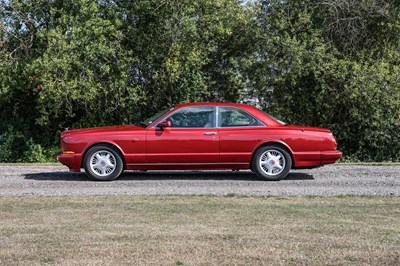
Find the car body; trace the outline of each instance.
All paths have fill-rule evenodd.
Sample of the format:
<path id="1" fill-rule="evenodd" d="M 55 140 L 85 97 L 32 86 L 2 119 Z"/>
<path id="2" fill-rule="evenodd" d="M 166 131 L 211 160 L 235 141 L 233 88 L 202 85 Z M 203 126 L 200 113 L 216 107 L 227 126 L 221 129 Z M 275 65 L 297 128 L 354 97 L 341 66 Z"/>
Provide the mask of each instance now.
<path id="1" fill-rule="evenodd" d="M 334 163 L 343 155 L 337 148 L 337 143 L 330 130 L 321 128 L 286 125 L 254 107 L 242 104 L 224 103 L 191 103 L 189 104 L 180 104 L 175 107 L 161 112 L 141 126 L 130 125 L 102 127 L 64 131 L 61 135 L 61 141 L 62 153 L 57 156 L 58 161 L 69 167 L 70 171 L 77 172 L 84 168 L 89 177 L 98 180 L 112 180 L 118 177 L 123 170 L 162 170 L 251 169 L 260 177 L 269 180 L 278 180 L 286 177 L 290 169 L 301 168 L 311 168 Z"/>

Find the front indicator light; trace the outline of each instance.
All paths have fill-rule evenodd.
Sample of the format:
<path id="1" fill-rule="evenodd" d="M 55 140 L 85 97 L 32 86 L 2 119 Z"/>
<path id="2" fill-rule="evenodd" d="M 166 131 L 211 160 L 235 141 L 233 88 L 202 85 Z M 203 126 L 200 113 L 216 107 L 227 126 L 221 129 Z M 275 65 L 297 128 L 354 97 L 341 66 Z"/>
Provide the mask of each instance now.
<path id="1" fill-rule="evenodd" d="M 75 152 L 71 151 L 64 151 L 64 154 L 75 154 Z"/>

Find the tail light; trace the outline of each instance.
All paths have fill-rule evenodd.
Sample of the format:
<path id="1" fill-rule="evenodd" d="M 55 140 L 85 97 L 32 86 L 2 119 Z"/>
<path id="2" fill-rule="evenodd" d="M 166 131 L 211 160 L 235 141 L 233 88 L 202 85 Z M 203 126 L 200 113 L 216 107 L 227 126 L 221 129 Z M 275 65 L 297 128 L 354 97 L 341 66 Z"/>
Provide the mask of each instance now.
<path id="1" fill-rule="evenodd" d="M 336 151 L 337 147 L 337 142 L 335 138 L 331 132 L 330 135 L 333 143 L 333 147 Z"/>

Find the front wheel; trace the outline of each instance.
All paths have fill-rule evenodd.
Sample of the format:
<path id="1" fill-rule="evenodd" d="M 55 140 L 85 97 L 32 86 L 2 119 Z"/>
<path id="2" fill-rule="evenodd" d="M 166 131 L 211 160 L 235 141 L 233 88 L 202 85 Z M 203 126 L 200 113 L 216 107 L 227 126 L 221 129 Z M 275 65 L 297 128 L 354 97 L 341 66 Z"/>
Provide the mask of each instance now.
<path id="1" fill-rule="evenodd" d="M 285 178 L 288 174 L 292 166 L 292 160 L 290 154 L 284 149 L 278 146 L 272 145 L 263 147 L 257 150 L 253 158 L 252 164 L 252 168 L 258 177 L 267 180 L 274 181 L 279 180 Z"/>
<path id="2" fill-rule="evenodd" d="M 113 148 L 107 145 L 98 145 L 89 149 L 85 156 L 84 161 L 84 168 L 87 175 L 92 179 L 100 181 L 110 181 L 116 179 L 121 173 L 123 169 L 123 162 L 121 157 L 117 151 Z"/>

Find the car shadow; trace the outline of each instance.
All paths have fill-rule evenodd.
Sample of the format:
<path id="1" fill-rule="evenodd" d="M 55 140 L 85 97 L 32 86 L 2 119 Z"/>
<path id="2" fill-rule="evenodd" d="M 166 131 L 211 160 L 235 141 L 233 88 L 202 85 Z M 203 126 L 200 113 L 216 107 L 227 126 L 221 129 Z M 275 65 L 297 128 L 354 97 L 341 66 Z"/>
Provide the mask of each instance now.
<path id="1" fill-rule="evenodd" d="M 53 172 L 33 173 L 29 173 L 24 175 L 24 179 L 30 180 L 45 181 L 90 181 L 85 173 L 75 173 L 56 171 L 58 172 Z"/>
<path id="2" fill-rule="evenodd" d="M 283 180 L 281 181 L 294 180 L 315 180 L 315 177 L 314 179 L 313 175 L 305 173 L 289 173 L 289 175 Z"/>
<path id="3" fill-rule="evenodd" d="M 249 181 L 259 181 L 264 182 L 264 180 L 258 178 L 253 172 L 247 171 L 239 171 L 235 172 L 223 171 L 151 171 L 146 172 L 142 171 L 126 171 L 115 181 L 122 180 L 126 181 L 129 180 L 135 181 L 156 180 L 226 180 Z M 86 182 L 90 181 L 85 173 L 74 173 L 57 171 L 59 172 L 32 173 L 24 175 L 24 179 L 42 181 L 79 181 Z M 282 181 L 299 180 L 315 180 L 312 175 L 304 173 L 291 173 Z"/>

